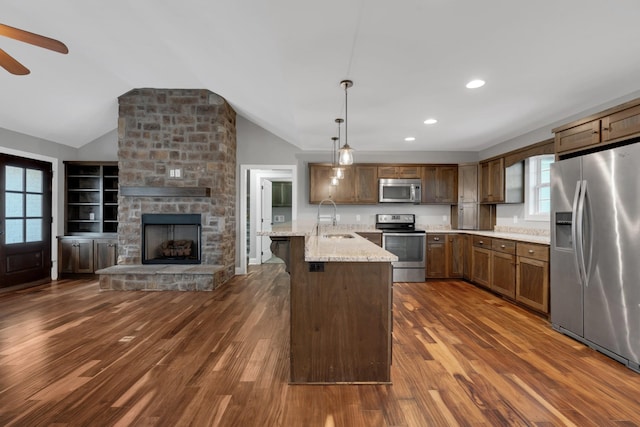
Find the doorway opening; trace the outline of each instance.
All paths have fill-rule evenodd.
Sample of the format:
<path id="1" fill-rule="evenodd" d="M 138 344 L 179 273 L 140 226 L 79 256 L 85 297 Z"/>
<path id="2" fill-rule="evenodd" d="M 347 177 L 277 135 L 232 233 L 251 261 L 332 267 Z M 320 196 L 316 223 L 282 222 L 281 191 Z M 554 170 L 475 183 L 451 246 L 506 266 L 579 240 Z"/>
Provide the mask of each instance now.
<path id="1" fill-rule="evenodd" d="M 239 264 L 236 274 L 246 274 L 247 265 L 258 264 L 271 260 L 270 245 L 271 241 L 268 236 L 257 236 L 258 231 L 268 230 L 273 224 L 295 221 L 297 214 L 297 179 L 297 165 L 241 165 L 240 221 Z"/>

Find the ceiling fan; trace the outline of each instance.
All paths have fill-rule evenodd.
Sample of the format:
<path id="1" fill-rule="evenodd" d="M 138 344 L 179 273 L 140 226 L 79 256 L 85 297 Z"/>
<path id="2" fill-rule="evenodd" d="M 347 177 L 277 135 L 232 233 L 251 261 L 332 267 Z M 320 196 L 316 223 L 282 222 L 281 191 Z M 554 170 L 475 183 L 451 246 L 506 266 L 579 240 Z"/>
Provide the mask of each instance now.
<path id="1" fill-rule="evenodd" d="M 57 40 L 33 33 L 6 25 L 0 23 L 0 35 L 37 46 L 58 52 L 64 54 L 68 54 L 68 49 L 65 44 Z M 0 66 L 4 68 L 9 72 L 16 75 L 27 75 L 31 71 L 6 52 L 0 48 Z"/>

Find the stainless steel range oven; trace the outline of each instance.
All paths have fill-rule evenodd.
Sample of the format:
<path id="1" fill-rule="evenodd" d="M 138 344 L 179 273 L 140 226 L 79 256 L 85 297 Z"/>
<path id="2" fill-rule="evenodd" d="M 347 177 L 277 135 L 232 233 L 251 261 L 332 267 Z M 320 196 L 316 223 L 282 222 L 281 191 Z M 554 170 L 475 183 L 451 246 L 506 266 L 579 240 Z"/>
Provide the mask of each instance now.
<path id="1" fill-rule="evenodd" d="M 421 282 L 425 281 L 426 245 L 426 234 L 424 230 L 415 230 L 415 215 L 411 214 L 376 214 L 376 228 L 382 230 L 383 248 L 399 257 L 398 261 L 392 263 L 393 267 L 393 282 Z"/>

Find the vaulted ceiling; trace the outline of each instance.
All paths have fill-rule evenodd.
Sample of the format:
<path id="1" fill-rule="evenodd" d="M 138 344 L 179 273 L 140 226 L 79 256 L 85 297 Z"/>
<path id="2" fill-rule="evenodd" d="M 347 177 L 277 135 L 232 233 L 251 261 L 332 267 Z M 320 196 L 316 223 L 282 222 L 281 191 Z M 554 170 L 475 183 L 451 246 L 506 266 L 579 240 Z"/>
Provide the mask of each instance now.
<path id="1" fill-rule="evenodd" d="M 640 3 L 636 0 L 597 1 L 593 0 L 329 0 L 317 1 L 293 0 L 82 0 L 3 0 L 1 23 L 61 40 L 70 48 L 67 56 L 1 37 L 0 47 L 32 70 L 28 76 L 14 76 L 0 68 L 0 127 L 78 148 L 117 128 L 117 97 L 133 88 L 206 88 L 226 98 L 239 114 L 304 150 L 327 150 L 338 128 L 333 119 L 344 116 L 344 92 L 338 83 L 345 78 L 355 81 L 348 93 L 349 144 L 358 150 L 451 150 L 478 151 L 640 89 Z M 486 81 L 484 88 L 466 89 L 465 84 L 476 77 Z M 439 123 L 427 126 L 422 121 L 433 116 Z M 403 141 L 408 136 L 416 137 L 414 142 Z"/>

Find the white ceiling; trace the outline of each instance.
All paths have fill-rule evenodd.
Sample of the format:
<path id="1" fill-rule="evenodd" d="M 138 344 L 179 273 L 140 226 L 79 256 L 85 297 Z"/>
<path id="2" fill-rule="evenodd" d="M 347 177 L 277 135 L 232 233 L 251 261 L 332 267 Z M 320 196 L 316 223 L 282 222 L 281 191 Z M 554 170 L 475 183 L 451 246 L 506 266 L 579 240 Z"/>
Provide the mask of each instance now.
<path id="1" fill-rule="evenodd" d="M 0 127 L 74 147 L 81 146 L 117 128 L 117 97 L 134 88 L 206 88 L 226 98 L 239 114 L 304 150 L 328 150 L 338 127 L 333 120 L 344 115 L 344 92 L 338 82 L 347 78 L 355 82 L 349 93 L 349 144 L 357 150 L 447 150 L 478 151 L 640 89 L 640 3 L 636 0 L 394 0 L 110 0 L 2 0 L 2 23 L 58 39 L 70 47 L 67 56 L 0 37 L 0 47 L 31 69 L 29 76 L 14 76 L 0 69 Z M 471 91 L 464 84 L 474 77 L 488 81 L 485 87 Z M 429 127 L 422 123 L 428 117 L 436 117 L 440 123 Z M 406 136 L 417 137 L 414 143 L 403 142 Z"/>

